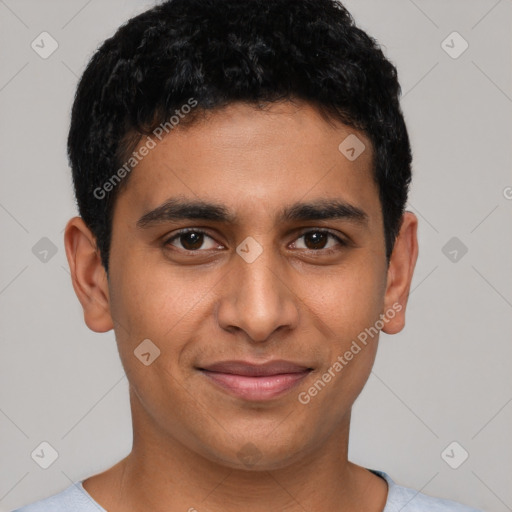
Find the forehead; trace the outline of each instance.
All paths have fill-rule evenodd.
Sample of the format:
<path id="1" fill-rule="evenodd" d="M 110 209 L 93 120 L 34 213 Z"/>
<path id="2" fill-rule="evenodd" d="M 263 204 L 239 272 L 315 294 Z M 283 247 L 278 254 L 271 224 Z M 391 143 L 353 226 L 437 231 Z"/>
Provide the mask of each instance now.
<path id="1" fill-rule="evenodd" d="M 366 210 L 378 207 L 378 190 L 373 177 L 373 151 L 370 141 L 364 134 L 338 122 L 327 122 L 313 106 L 306 103 L 274 103 L 263 110 L 241 103 L 231 104 L 223 109 L 211 111 L 190 125 L 176 126 L 160 141 L 153 136 L 156 144 L 133 169 L 126 187 L 120 195 L 118 202 L 128 201 L 138 212 L 150 211 L 175 195 L 196 200 L 212 200 L 218 204 L 229 204 L 233 214 L 256 209 L 282 210 L 283 204 L 296 204 L 299 200 L 340 199 Z M 144 136 L 135 151 L 148 141 Z"/>

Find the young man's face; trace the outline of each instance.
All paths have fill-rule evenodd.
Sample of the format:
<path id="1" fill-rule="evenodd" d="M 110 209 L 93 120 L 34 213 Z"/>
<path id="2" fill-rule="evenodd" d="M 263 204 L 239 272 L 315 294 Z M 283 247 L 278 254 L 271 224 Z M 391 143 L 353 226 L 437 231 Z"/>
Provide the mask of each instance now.
<path id="1" fill-rule="evenodd" d="M 114 326 L 120 355 L 130 383 L 135 436 L 170 443 L 230 467 L 245 467 L 249 461 L 259 468 L 275 469 L 323 449 L 333 436 L 347 435 L 351 406 L 368 378 L 376 354 L 378 336 L 367 336 L 366 345 L 358 339 L 392 309 L 394 314 L 385 323 L 384 332 L 397 333 L 403 326 L 405 306 L 417 250 L 414 215 L 407 213 L 389 269 L 386 261 L 383 221 L 377 186 L 372 175 L 372 151 L 370 141 L 362 134 L 340 124 L 332 127 L 308 104 L 281 103 L 264 112 L 247 105 L 234 104 L 185 129 L 175 128 L 136 166 L 115 204 L 108 285 L 102 276 L 98 258 L 85 249 L 77 264 L 78 273 L 90 284 L 86 292 L 77 291 L 84 307 L 86 322 L 92 330 L 105 331 Z M 141 218 L 170 200 L 207 203 L 218 208 L 217 217 L 203 213 L 195 218 Z M 354 160 L 337 149 L 342 141 L 354 133 L 367 148 Z M 317 217 L 314 210 L 326 202 L 339 202 L 338 216 Z M 254 376 L 255 366 L 278 361 L 286 363 L 265 367 L 266 376 Z M 150 352 L 141 359 L 152 361 L 147 366 L 133 353 Z M 180 237 L 178 231 L 187 228 L 192 232 Z M 161 352 L 155 360 L 152 344 Z"/>

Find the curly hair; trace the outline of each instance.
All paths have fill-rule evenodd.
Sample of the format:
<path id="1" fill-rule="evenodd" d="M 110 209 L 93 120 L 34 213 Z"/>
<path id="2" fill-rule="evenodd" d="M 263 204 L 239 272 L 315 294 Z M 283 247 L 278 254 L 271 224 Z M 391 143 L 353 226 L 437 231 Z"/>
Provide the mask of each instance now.
<path id="1" fill-rule="evenodd" d="M 68 152 L 79 213 L 95 237 L 103 266 L 108 273 L 113 207 L 116 197 L 129 179 L 129 175 L 118 185 L 103 193 L 100 200 L 96 192 L 130 156 L 144 134 L 149 134 L 192 97 L 198 105 L 180 124 L 191 124 L 201 114 L 238 101 L 248 102 L 259 108 L 266 103 L 298 99 L 312 104 L 328 119 L 337 120 L 366 134 L 374 147 L 373 176 L 379 190 L 388 262 L 398 234 L 411 180 L 411 152 L 408 134 L 399 102 L 401 91 L 395 66 L 385 57 L 377 41 L 356 26 L 350 13 L 337 0 L 168 0 L 130 19 L 96 50 L 79 81 L 73 105 L 68 140 Z"/>

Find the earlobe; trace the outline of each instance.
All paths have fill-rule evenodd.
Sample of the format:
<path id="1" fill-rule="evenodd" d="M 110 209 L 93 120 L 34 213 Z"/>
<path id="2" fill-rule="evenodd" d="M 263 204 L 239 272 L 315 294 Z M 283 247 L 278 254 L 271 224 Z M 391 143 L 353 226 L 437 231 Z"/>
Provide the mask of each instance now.
<path id="1" fill-rule="evenodd" d="M 111 316 L 107 276 L 101 261 L 94 236 L 81 217 L 74 217 L 68 221 L 65 229 L 64 240 L 67 258 L 70 269 L 73 287 L 84 311 L 84 321 L 89 328 L 96 332 L 106 332 L 114 328 Z"/>
<path id="2" fill-rule="evenodd" d="M 405 314 L 411 283 L 418 254 L 417 227 L 418 221 L 416 216 L 411 212 L 405 212 L 402 219 L 402 224 L 393 249 L 388 269 L 387 284 L 384 304 L 385 308 L 384 313 L 388 319 L 382 330 L 388 334 L 395 334 L 401 331 L 405 325 Z"/>

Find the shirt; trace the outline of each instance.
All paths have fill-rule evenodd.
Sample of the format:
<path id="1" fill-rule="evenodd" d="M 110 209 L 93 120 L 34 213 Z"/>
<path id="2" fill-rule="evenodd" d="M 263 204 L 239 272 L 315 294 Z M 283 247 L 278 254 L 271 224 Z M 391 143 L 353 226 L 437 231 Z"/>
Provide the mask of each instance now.
<path id="1" fill-rule="evenodd" d="M 375 470 L 370 471 L 386 480 L 388 487 L 388 495 L 383 512 L 484 512 L 450 500 L 448 500 L 429 496 L 409 488 L 397 485 L 386 472 Z M 68 487 L 62 491 L 47 498 L 33 503 L 18 509 L 12 512 L 107 512 L 88 493 L 82 485 L 83 480 Z"/>

